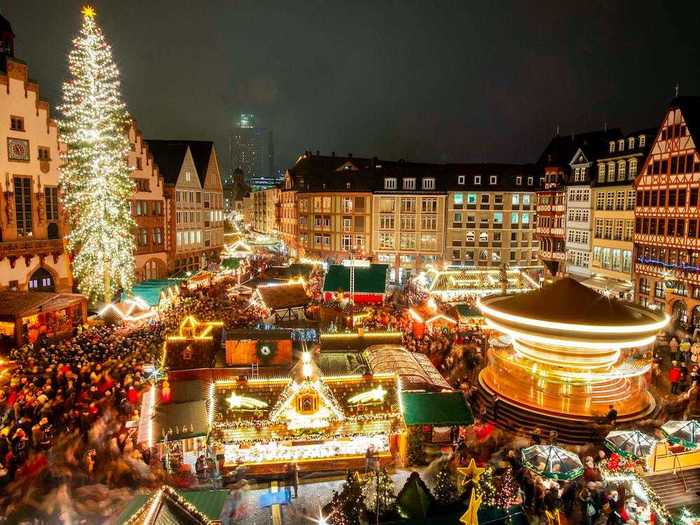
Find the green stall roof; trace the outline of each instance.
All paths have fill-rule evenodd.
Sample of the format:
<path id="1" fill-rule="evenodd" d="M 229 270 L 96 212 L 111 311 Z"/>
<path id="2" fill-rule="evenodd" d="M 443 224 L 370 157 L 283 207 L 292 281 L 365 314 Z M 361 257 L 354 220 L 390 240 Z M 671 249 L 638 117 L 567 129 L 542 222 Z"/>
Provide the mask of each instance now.
<path id="1" fill-rule="evenodd" d="M 161 279 L 159 280 L 151 280 L 143 281 L 134 285 L 131 294 L 129 295 L 122 293 L 121 300 L 123 301 L 129 297 L 139 297 L 151 306 L 156 306 L 159 304 L 162 291 L 171 287 L 179 285 L 180 280 L 176 279 Z"/>
<path id="2" fill-rule="evenodd" d="M 176 490 L 178 496 L 179 496 L 191 504 L 201 513 L 209 519 L 213 521 L 220 520 L 223 509 L 229 494 L 227 490 Z M 126 506 L 116 519 L 115 525 L 123 525 L 140 511 L 148 501 L 151 494 L 140 494 L 135 496 Z"/>
<path id="3" fill-rule="evenodd" d="M 404 420 L 407 425 L 426 425 L 445 426 L 468 425 L 473 424 L 473 415 L 461 392 L 402 392 L 401 396 Z"/>
<path id="4" fill-rule="evenodd" d="M 386 290 L 388 271 L 389 266 L 386 264 L 372 264 L 368 267 L 355 267 L 355 293 L 384 294 Z M 324 281 L 323 292 L 335 292 L 342 290 L 349 293 L 350 287 L 350 268 L 342 265 L 330 265 Z"/>

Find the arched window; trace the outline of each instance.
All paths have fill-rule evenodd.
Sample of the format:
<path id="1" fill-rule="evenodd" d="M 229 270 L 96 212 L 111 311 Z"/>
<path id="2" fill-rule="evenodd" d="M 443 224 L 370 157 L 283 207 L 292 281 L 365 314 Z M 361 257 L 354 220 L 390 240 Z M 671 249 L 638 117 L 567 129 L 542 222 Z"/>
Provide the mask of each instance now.
<path id="1" fill-rule="evenodd" d="M 55 287 L 52 275 L 44 268 L 38 268 L 31 276 L 28 283 L 28 288 L 33 291 L 46 291 L 51 292 L 55 291 Z"/>

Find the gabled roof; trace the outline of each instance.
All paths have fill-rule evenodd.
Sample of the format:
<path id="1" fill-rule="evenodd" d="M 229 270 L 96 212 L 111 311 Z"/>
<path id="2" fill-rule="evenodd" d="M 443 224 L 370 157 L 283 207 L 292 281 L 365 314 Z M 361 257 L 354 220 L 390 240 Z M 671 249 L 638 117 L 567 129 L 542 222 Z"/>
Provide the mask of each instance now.
<path id="1" fill-rule="evenodd" d="M 257 293 L 264 304 L 271 310 L 277 310 L 305 306 L 310 302 L 310 298 L 302 284 L 281 284 L 277 285 L 258 286 Z"/>
<path id="2" fill-rule="evenodd" d="M 115 522 L 118 525 L 207 525 L 220 522 L 225 503 L 229 496 L 228 490 L 206 490 L 192 491 L 176 490 L 168 486 L 164 486 L 150 495 L 140 494 L 127 504 L 123 511 L 119 514 Z"/>
<path id="3" fill-rule="evenodd" d="M 189 146 L 201 185 L 204 186 L 208 167 L 214 147 L 214 143 L 211 141 L 183 141 Z"/>
<path id="4" fill-rule="evenodd" d="M 552 138 L 550 142 L 543 152 L 538 160 L 537 164 L 541 166 L 560 166 L 567 168 L 577 150 L 580 148 L 584 151 L 590 160 L 595 160 L 596 157 L 606 151 L 609 140 L 615 140 L 622 137 L 622 133 L 619 127 L 607 130 L 600 130 L 565 136 L 558 135 Z"/>
<path id="5" fill-rule="evenodd" d="M 700 140 L 700 97 L 696 96 L 683 96 L 677 97 L 671 102 L 669 109 L 680 109 L 688 129 L 696 142 Z"/>
<path id="6" fill-rule="evenodd" d="M 162 140 L 147 139 L 145 141 L 148 146 L 149 151 L 159 168 L 159 172 L 166 184 L 176 185 L 188 148 L 187 143 L 182 141 Z"/>
<path id="7" fill-rule="evenodd" d="M 62 309 L 71 305 L 76 305 L 86 301 L 85 296 L 79 294 L 27 291 L 28 292 L 4 290 L 6 291 L 0 291 L 0 318 L 9 319 L 16 317 L 32 315 L 41 312 L 48 312 Z"/>

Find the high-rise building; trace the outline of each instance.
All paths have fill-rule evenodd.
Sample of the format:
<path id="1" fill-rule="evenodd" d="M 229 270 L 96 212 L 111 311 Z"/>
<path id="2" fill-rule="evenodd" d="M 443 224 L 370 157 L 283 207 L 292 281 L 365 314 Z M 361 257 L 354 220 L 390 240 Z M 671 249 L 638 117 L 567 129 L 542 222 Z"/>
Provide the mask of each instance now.
<path id="1" fill-rule="evenodd" d="M 250 183 L 254 179 L 263 178 L 274 179 L 274 161 L 273 138 L 272 130 L 266 128 L 258 127 L 254 114 L 242 113 L 233 131 L 230 142 L 231 170 L 230 174 L 224 182 L 224 187 L 233 184 L 233 170 L 239 168 L 243 171 L 246 181 Z"/>

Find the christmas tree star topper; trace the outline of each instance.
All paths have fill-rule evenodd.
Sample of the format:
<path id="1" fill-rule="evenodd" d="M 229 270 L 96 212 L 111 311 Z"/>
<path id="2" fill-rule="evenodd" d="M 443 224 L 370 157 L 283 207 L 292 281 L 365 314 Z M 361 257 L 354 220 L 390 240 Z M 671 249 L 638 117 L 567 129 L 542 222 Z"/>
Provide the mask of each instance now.
<path id="1" fill-rule="evenodd" d="M 96 16 L 96 12 L 94 8 L 93 7 L 89 5 L 85 5 L 81 10 L 81 12 L 85 18 L 93 18 Z"/>
<path id="2" fill-rule="evenodd" d="M 473 457 L 470 461 L 470 462 L 466 468 L 457 468 L 459 475 L 463 476 L 462 485 L 463 485 L 470 480 L 474 483 L 478 483 L 481 476 L 486 469 L 477 467 Z"/>

